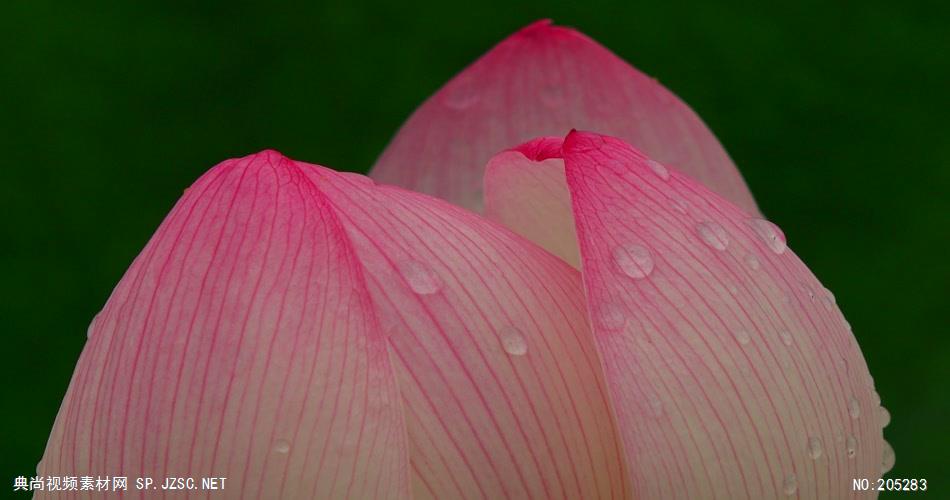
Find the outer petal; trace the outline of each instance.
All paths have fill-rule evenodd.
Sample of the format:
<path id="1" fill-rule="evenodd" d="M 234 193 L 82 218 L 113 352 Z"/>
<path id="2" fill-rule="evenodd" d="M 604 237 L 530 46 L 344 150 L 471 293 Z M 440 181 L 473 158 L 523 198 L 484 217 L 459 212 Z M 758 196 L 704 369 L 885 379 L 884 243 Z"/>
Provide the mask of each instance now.
<path id="1" fill-rule="evenodd" d="M 637 495 L 644 498 L 773 498 L 791 494 L 809 498 L 837 498 L 851 496 L 851 479 L 880 476 L 883 440 L 871 379 L 856 341 L 830 295 L 786 245 L 778 229 L 749 215 L 686 176 L 672 170 L 668 178 L 656 174 L 644 156 L 618 139 L 587 133 L 571 133 L 564 142 L 563 151 L 582 257 L 583 277 L 594 329 Z"/>
<path id="2" fill-rule="evenodd" d="M 572 29 L 550 25 L 550 21 L 541 21 L 524 28 L 498 45 L 444 86 L 411 116 L 379 159 L 371 175 L 378 180 L 431 194 L 478 211 L 482 203 L 481 188 L 483 167 L 491 156 L 508 147 L 541 135 L 563 135 L 573 128 L 599 130 L 625 139 L 656 159 L 676 166 L 751 213 L 758 212 L 752 196 L 726 152 L 698 116 L 690 108 L 656 81 L 646 76 L 592 40 Z"/>
<path id="3" fill-rule="evenodd" d="M 314 167 L 313 176 L 336 208 L 365 268 L 371 295 L 387 332 L 407 414 L 415 495 L 420 498 L 582 498 L 625 497 L 628 493 L 619 443 L 607 401 L 600 368 L 587 323 L 579 274 L 556 258 L 506 230 L 448 203 L 396 188 L 374 186 L 371 181 Z"/>
<path id="4" fill-rule="evenodd" d="M 409 494 L 408 445 L 392 368 L 353 251 L 325 199 L 296 165 L 272 151 L 223 163 L 208 172 L 187 191 L 130 268 L 94 322 L 38 471 L 40 475 L 160 477 L 225 477 L 223 498 L 383 498 L 406 498 Z M 48 496 L 76 497 L 85 492 L 58 492 Z"/>

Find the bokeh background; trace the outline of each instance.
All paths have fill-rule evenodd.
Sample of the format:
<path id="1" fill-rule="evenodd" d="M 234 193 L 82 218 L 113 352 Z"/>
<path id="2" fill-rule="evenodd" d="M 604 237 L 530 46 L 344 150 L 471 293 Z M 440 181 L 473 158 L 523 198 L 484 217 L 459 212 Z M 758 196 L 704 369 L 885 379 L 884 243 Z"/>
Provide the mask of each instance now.
<path id="1" fill-rule="evenodd" d="M 387 3 L 365 8 L 351 2 L 282 6 L 249 1 L 185 6 L 172 2 L 83 3 L 9 0 L 0 9 L 0 197 L 3 201 L 0 306 L 3 336 L 0 476 L 5 496 L 14 476 L 33 473 L 92 319 L 130 263 L 186 186 L 217 161 L 274 147 L 288 156 L 345 170 L 365 171 L 409 112 L 450 77 L 510 32 L 542 16 L 581 29 L 678 93 L 707 121 L 741 168 L 763 211 L 784 229 L 792 247 L 832 291 L 850 321 L 893 421 L 884 434 L 897 451 L 897 464 L 889 477 L 927 477 L 934 499 L 948 494 L 950 393 L 947 386 L 950 183 L 950 134 L 947 91 L 950 81 L 947 3 L 868 1 L 858 3 L 802 2 L 761 10 L 707 3 L 648 5 L 628 3 L 469 1 L 463 7 L 435 1 Z"/>

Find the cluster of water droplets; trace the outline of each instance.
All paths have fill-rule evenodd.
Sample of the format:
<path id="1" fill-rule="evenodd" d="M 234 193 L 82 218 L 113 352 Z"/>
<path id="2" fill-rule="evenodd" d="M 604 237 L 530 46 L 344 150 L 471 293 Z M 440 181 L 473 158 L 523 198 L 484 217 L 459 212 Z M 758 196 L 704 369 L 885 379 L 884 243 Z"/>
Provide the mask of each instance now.
<path id="1" fill-rule="evenodd" d="M 895 453 L 892 446 L 885 440 L 883 444 L 881 467 L 880 471 L 882 475 L 887 473 L 894 467 L 896 460 Z M 881 404 L 881 400 L 877 391 L 872 391 L 874 402 L 877 407 L 877 423 L 882 429 L 887 427 L 890 423 L 891 419 L 891 413 Z"/>

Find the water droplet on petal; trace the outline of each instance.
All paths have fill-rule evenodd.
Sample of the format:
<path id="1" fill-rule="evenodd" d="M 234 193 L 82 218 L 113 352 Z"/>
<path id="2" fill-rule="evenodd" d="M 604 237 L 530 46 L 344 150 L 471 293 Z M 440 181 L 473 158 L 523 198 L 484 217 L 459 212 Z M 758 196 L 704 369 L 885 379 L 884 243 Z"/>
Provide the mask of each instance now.
<path id="1" fill-rule="evenodd" d="M 848 458 L 852 458 L 856 455 L 857 449 L 857 442 L 856 438 L 852 436 L 848 436 L 846 440 L 846 451 Z"/>
<path id="2" fill-rule="evenodd" d="M 444 104 L 450 108 L 459 111 L 464 110 L 471 107 L 478 102 L 479 96 L 475 84 L 470 79 L 455 81 L 452 86 L 447 89 L 443 99 Z"/>
<path id="3" fill-rule="evenodd" d="M 708 221 L 698 223 L 696 229 L 703 242 L 712 248 L 722 251 L 726 249 L 729 243 L 729 238 L 724 228 L 719 223 Z"/>
<path id="4" fill-rule="evenodd" d="M 815 296 L 813 291 L 807 282 L 803 281 L 799 281 L 799 288 L 802 293 L 808 296 L 811 301 L 814 302 Z"/>
<path id="5" fill-rule="evenodd" d="M 764 219 L 758 218 L 751 218 L 746 221 L 753 230 L 774 253 L 779 254 L 784 253 L 787 247 L 786 240 L 784 235 L 780 228 L 773 223 Z"/>
<path id="6" fill-rule="evenodd" d="M 514 356 L 520 356 L 525 355 L 528 349 L 527 343 L 523 334 L 518 329 L 511 327 L 507 327 L 502 329 L 500 333 L 502 346 L 505 352 Z"/>
<path id="7" fill-rule="evenodd" d="M 829 311 L 833 310 L 835 306 L 836 302 L 835 298 L 831 291 L 827 289 L 823 289 L 823 295 L 821 299 L 822 304 L 825 309 Z"/>
<path id="8" fill-rule="evenodd" d="M 87 328 L 87 339 L 91 338 L 94 329 L 100 314 L 98 312 L 91 321 Z"/>
<path id="9" fill-rule="evenodd" d="M 689 204 L 682 198 L 677 195 L 672 195 L 670 198 L 672 206 L 675 210 L 681 214 L 685 215 L 687 213 Z"/>
<path id="10" fill-rule="evenodd" d="M 758 270 L 761 266 L 759 259 L 755 255 L 750 253 L 746 255 L 744 259 L 746 264 L 750 269 L 754 270 Z"/>
<path id="11" fill-rule="evenodd" d="M 787 330 L 780 330 L 779 335 L 781 340 L 784 345 L 789 346 L 793 343 L 793 337 L 791 333 Z"/>
<path id="12" fill-rule="evenodd" d="M 290 442 L 284 439 L 278 439 L 274 444 L 273 449 L 276 453 L 285 454 L 289 453 L 290 449 Z"/>
<path id="13" fill-rule="evenodd" d="M 750 341 L 750 335 L 746 330 L 740 329 L 734 332 L 734 335 L 739 344 L 744 345 L 748 344 Z"/>
<path id="14" fill-rule="evenodd" d="M 848 402 L 848 413 L 852 419 L 859 419 L 861 412 L 860 405 L 857 399 L 853 397 L 851 397 Z"/>
<path id="15" fill-rule="evenodd" d="M 879 393 L 876 391 L 872 391 L 872 398 L 873 400 L 876 405 L 880 405 L 881 403 L 881 399 Z"/>
<path id="16" fill-rule="evenodd" d="M 783 481 L 783 493 L 788 496 L 794 495 L 798 487 L 797 482 L 797 478 L 795 474 L 788 474 Z"/>
<path id="17" fill-rule="evenodd" d="M 441 288 L 442 284 L 441 280 L 430 268 L 418 261 L 414 260 L 408 260 L 400 263 L 398 267 L 400 273 L 415 293 L 422 295 L 426 295 L 435 293 Z"/>
<path id="18" fill-rule="evenodd" d="M 885 474 L 891 471 L 895 465 L 896 459 L 896 455 L 894 451 L 892 446 L 885 440 L 883 443 L 883 448 L 881 468 L 881 475 Z"/>
<path id="19" fill-rule="evenodd" d="M 808 441 L 808 454 L 811 459 L 816 460 L 820 458 L 823 452 L 823 447 L 820 438 L 816 437 L 811 437 Z"/>
<path id="20" fill-rule="evenodd" d="M 652 415 L 657 418 L 661 417 L 664 413 L 664 409 L 663 402 L 654 394 L 649 394 L 648 401 Z"/>
<path id="21" fill-rule="evenodd" d="M 654 262 L 650 252 L 647 248 L 640 245 L 632 244 L 615 247 L 613 253 L 613 259 L 622 272 L 629 277 L 636 279 L 641 279 L 647 277 L 652 271 L 654 267 Z"/>
<path id="22" fill-rule="evenodd" d="M 656 161 L 652 160 L 647 160 L 647 164 L 652 171 L 659 177 L 664 181 L 669 180 L 670 174 L 667 168 L 662 164 Z"/>
<path id="23" fill-rule="evenodd" d="M 878 409 L 878 418 L 880 427 L 884 428 L 888 426 L 891 420 L 891 416 L 889 411 L 885 407 L 881 406 Z"/>

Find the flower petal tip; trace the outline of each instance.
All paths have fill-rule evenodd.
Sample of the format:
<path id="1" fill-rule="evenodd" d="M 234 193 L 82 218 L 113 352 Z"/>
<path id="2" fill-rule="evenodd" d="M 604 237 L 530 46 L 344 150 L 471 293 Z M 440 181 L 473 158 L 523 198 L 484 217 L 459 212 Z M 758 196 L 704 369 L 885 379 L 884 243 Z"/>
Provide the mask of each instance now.
<path id="1" fill-rule="evenodd" d="M 542 161 L 548 159 L 562 157 L 561 150 L 563 139 L 559 137 L 547 136 L 543 136 L 532 140 L 522 144 L 510 150 L 519 152 L 528 159 L 534 161 Z"/>

